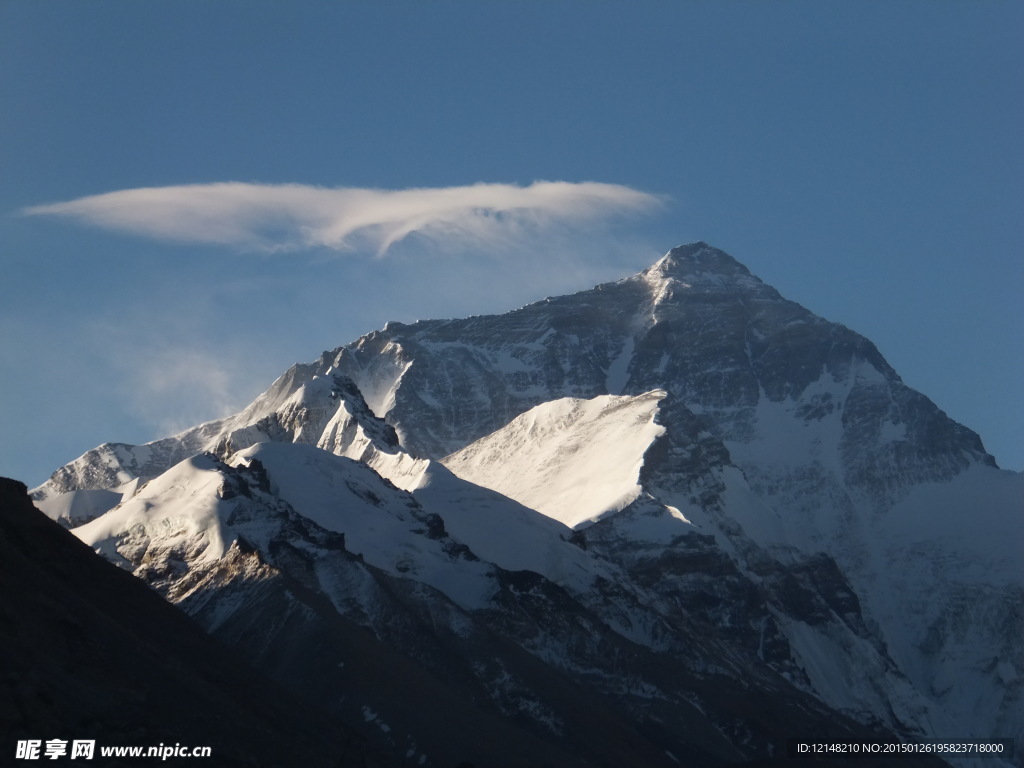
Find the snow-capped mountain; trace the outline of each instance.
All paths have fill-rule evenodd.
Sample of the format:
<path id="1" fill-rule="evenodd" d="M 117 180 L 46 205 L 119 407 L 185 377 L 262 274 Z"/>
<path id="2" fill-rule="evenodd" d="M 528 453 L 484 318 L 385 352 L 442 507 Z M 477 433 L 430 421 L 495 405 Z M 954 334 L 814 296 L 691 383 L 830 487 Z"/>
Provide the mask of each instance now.
<path id="1" fill-rule="evenodd" d="M 467 759 L 501 766 L 553 761 L 561 765 L 673 765 L 666 752 L 699 765 L 723 764 L 770 752 L 796 724 L 848 738 L 869 733 L 837 715 L 761 663 L 711 624 L 683 616 L 663 616 L 655 593 L 644 594 L 615 566 L 558 537 L 545 537 L 542 517 L 531 548 L 550 553 L 557 569 L 580 568 L 589 579 L 553 574 L 575 588 L 565 588 L 532 570 L 509 571 L 483 560 L 445 530 L 445 521 L 361 464 L 302 444 L 259 444 L 224 463 L 207 454 L 187 459 L 150 482 L 127 502 L 73 531 L 84 543 L 131 570 L 209 630 L 313 697 L 316 703 L 352 725 L 366 718 L 377 750 L 425 757 L 428 764 L 455 765 Z M 423 712 L 443 701 L 447 720 L 424 728 Z M 652 718 L 662 729 L 647 734 L 641 726 Z M 514 535 L 500 546 L 513 549 L 524 542 Z M 373 635 L 356 642 L 359 628 Z"/>
<path id="2" fill-rule="evenodd" d="M 1024 476 L 999 470 L 976 436 L 905 385 L 868 340 L 785 299 L 731 257 L 701 242 L 677 248 L 639 275 L 495 316 L 391 325 L 288 371 L 243 412 L 146 445 L 106 444 L 59 470 L 33 495 L 38 505 L 106 557 L 133 571 L 193 616 L 284 678 L 304 675 L 325 702 L 359 690 L 338 712 L 353 721 L 362 717 L 382 746 L 440 763 L 470 758 L 496 765 L 493 754 L 453 746 L 451 733 L 370 692 L 373 685 L 311 658 L 287 665 L 280 650 L 336 645 L 353 654 L 352 626 L 370 630 L 377 650 L 427 670 L 417 695 L 481 701 L 480 728 L 525 745 L 533 760 L 571 753 L 583 764 L 721 764 L 776 755 L 789 735 L 882 731 L 909 737 L 1024 737 L 1024 565 Z M 599 751 L 584 736 L 580 698 L 607 727 Z M 617 752 L 620 736 L 643 753 Z"/>

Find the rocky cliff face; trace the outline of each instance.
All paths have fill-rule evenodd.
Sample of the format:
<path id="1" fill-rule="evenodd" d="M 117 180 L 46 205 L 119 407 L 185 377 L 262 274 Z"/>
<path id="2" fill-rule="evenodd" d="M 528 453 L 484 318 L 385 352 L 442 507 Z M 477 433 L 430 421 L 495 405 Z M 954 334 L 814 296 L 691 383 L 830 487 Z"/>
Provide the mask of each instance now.
<path id="1" fill-rule="evenodd" d="M 546 747 L 582 755 L 570 701 L 541 683 L 546 673 L 608 709 L 593 717 L 642 733 L 647 765 L 667 751 L 710 764 L 769 756 L 783 729 L 770 710 L 811 731 L 830 719 L 840 728 L 871 727 L 911 736 L 1021 736 L 1024 602 L 1022 475 L 999 471 L 978 437 L 905 385 L 868 340 L 785 299 L 725 253 L 698 242 L 678 248 L 638 275 L 570 296 L 547 299 L 507 314 L 389 326 L 290 370 L 242 413 L 145 446 L 104 445 L 60 470 L 35 494 L 41 505 L 107 556 L 143 576 L 211 628 L 248 627 L 296 583 L 315 598 L 295 614 L 365 628 L 390 652 L 419 663 L 415 626 L 441 647 L 424 668 L 443 681 L 449 664 L 468 682 L 451 695 L 486 702 L 493 715 L 520 718 Z M 275 650 L 308 633 L 299 619 L 274 625 L 255 655 L 273 667 Z M 201 472 L 217 500 L 199 504 L 184 489 L 202 451 L 212 452 Z M 182 519 L 203 520 L 204 537 L 165 538 Z M 695 735 L 696 710 L 706 719 L 708 739 Z M 235 630 L 232 642 L 252 644 L 253 632 Z M 506 648 L 495 666 L 481 648 Z"/>

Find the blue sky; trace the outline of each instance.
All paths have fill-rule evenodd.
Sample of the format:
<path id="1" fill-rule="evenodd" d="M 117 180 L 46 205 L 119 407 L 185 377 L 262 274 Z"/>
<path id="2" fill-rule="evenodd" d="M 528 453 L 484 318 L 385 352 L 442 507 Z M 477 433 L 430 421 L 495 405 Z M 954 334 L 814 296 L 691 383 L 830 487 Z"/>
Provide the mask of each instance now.
<path id="1" fill-rule="evenodd" d="M 788 297 L 871 338 L 904 379 L 981 436 L 1002 467 L 1022 470 L 1024 281 L 1024 49 L 1024 5 L 996 0 L 900 2 L 311 2 L 37 2 L 0 2 L 0 434 L 0 473 L 37 485 L 57 467 L 103 441 L 142 442 L 243 406 L 285 369 L 393 320 L 497 312 L 637 272 L 675 244 L 702 239 L 726 250 Z M 286 212 L 259 231 L 260 242 L 210 234 L 224 222 L 199 221 L 191 208 L 169 225 L 175 237 L 153 237 L 152 223 L 118 227 L 92 217 L 25 213 L 26 209 L 127 190 L 184 186 L 183 198 L 234 181 L 278 215 L 283 184 L 314 188 L 312 209 L 331 208 L 324 190 L 350 189 L 369 217 L 367 227 Z M 494 198 L 477 205 L 455 189 L 490 184 Z M 426 190 L 425 197 L 375 196 L 373 190 Z M 604 199 L 587 196 L 583 181 L 607 185 Z M 547 196 L 536 181 L 569 182 Z M 234 197 L 223 216 L 239 223 Z M 381 253 L 386 238 L 412 230 Z"/>

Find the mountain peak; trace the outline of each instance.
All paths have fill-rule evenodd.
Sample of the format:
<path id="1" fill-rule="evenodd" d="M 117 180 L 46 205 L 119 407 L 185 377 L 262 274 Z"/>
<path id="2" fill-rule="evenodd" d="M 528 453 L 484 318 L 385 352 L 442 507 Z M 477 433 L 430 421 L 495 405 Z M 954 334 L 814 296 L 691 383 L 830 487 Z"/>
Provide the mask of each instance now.
<path id="1" fill-rule="evenodd" d="M 663 276 L 681 279 L 685 277 L 696 277 L 707 274 L 726 277 L 743 276 L 751 277 L 749 270 L 730 255 L 701 241 L 675 247 L 652 266 L 651 271 L 656 271 Z"/>
<path id="2" fill-rule="evenodd" d="M 767 298 L 780 298 L 776 291 L 765 284 L 750 272 L 748 268 L 725 252 L 702 241 L 698 241 L 673 248 L 653 265 L 641 273 L 641 277 L 649 283 L 657 296 L 661 300 L 676 293 L 675 289 L 680 288 L 705 293 L 738 292 L 763 294 Z"/>

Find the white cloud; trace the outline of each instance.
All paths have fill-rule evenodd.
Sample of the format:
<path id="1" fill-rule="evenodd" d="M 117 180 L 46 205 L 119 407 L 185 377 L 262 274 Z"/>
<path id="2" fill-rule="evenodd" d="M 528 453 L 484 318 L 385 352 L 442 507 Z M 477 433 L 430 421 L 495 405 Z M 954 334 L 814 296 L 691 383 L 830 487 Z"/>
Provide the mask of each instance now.
<path id="1" fill-rule="evenodd" d="M 662 198 L 624 186 L 600 183 L 536 182 L 526 187 L 504 184 L 478 184 L 460 187 L 387 190 L 357 188 L 326 188 L 295 184 L 269 185 L 228 182 L 124 190 L 23 209 L 23 214 L 65 216 L 113 230 L 178 241 L 226 245 L 246 250 L 275 251 L 322 246 L 337 250 L 368 247 L 381 254 L 413 233 L 439 243 L 479 246 L 507 243 L 525 234 L 599 221 L 614 215 L 648 212 L 660 206 Z"/>
<path id="2" fill-rule="evenodd" d="M 128 403 L 132 411 L 145 421 L 152 423 L 161 434 L 173 434 L 208 419 L 221 417 L 241 409 L 244 405 L 233 386 L 233 370 L 229 362 L 209 351 L 181 346 L 172 346 L 135 356 L 132 369 L 126 370 L 122 383 L 129 391 Z"/>

